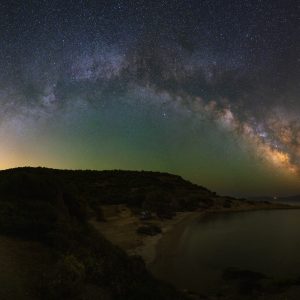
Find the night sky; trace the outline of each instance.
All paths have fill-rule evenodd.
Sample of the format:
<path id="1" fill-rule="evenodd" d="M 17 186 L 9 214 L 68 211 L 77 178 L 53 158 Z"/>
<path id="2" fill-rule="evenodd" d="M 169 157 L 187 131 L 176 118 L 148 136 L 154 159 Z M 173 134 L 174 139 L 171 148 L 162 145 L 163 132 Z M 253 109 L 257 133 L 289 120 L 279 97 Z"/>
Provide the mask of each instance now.
<path id="1" fill-rule="evenodd" d="M 242 196 L 251 195 L 284 195 L 300 193 L 300 73 L 299 68 L 300 36 L 297 1 L 282 0 L 180 1 L 71 1 L 0 1 L 0 121 L 0 169 L 21 166 L 44 166 L 56 168 L 89 169 L 119 169 L 164 171 L 177 174 L 220 193 Z"/>

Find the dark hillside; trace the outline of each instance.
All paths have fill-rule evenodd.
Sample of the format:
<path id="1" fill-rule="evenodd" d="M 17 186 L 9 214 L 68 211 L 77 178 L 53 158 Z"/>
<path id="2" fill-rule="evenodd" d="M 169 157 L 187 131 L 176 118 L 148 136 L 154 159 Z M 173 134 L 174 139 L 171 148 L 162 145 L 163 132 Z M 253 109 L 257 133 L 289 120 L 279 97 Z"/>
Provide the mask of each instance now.
<path id="1" fill-rule="evenodd" d="M 181 177 L 165 173 L 153 172 L 121 171 L 117 170 L 113 171 L 80 171 L 58 170 L 42 168 L 19 168 L 0 172 L 0 193 L 9 197 L 29 198 L 37 198 L 42 195 L 44 200 L 43 205 L 47 205 L 46 199 L 56 197 L 64 197 L 65 201 L 69 201 L 72 206 L 73 211 L 81 215 L 83 219 L 86 212 L 82 209 L 88 205 L 91 209 L 95 209 L 99 204 L 126 204 L 129 206 L 137 208 L 145 208 L 155 211 L 164 211 L 169 210 L 176 211 L 193 210 L 200 206 L 208 206 L 212 205 L 212 201 L 217 195 L 204 188 L 184 180 Z"/>
<path id="2" fill-rule="evenodd" d="M 135 193 L 129 193 L 135 188 L 146 188 L 151 185 L 152 190 L 157 183 L 170 193 L 173 183 L 167 180 L 172 178 L 181 183 L 180 188 L 192 187 L 197 188 L 178 177 L 154 173 L 142 173 L 140 180 L 137 173 L 115 171 L 109 172 L 79 171 L 63 171 L 44 169 L 21 168 L 0 172 L 0 234 L 30 241 L 40 242 L 47 247 L 56 262 L 51 269 L 45 269 L 36 285 L 38 294 L 41 299 L 100 299 L 117 299 L 184 299 L 181 295 L 170 287 L 157 281 L 146 271 L 143 261 L 138 257 L 130 257 L 118 247 L 114 246 L 91 227 L 87 222 L 89 214 L 94 214 L 93 208 L 104 202 L 133 203 L 132 198 Z M 143 205 L 143 200 L 134 202 L 139 206 Z M 112 198 L 108 196 L 114 191 Z"/>
<path id="3" fill-rule="evenodd" d="M 205 188 L 191 183 L 178 176 L 165 173 L 140 171 L 81 171 L 59 170 L 43 168 L 18 168 L 0 171 L 0 234 L 13 238 L 36 242 L 47 248 L 51 257 L 51 261 L 55 261 L 52 268 L 47 268 L 40 274 L 39 279 L 36 283 L 38 299 L 133 299 L 185 299 L 183 295 L 172 288 L 154 279 L 148 272 L 142 259 L 137 256 L 129 256 L 121 249 L 114 245 L 92 226 L 90 220 L 106 221 L 103 217 L 103 208 L 124 205 L 137 217 L 151 215 L 160 220 L 171 218 L 178 212 L 212 209 L 227 209 L 254 206 L 256 202 L 244 201 L 229 197 L 220 197 Z M 153 228 L 149 225 L 138 229 L 148 234 Z M 159 232 L 160 228 L 155 228 L 155 233 Z"/>

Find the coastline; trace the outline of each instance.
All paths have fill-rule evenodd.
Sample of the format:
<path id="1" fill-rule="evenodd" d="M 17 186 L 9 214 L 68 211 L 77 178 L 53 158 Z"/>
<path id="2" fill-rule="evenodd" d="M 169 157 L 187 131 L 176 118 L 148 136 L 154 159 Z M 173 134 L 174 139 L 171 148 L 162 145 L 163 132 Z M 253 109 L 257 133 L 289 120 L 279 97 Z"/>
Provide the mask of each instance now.
<path id="1" fill-rule="evenodd" d="M 249 212 L 254 211 L 289 210 L 300 209 L 300 206 L 272 205 L 247 208 L 248 207 L 227 209 L 211 209 L 192 214 L 188 217 L 183 219 L 177 223 L 170 229 L 157 241 L 155 251 L 155 256 L 151 262 L 146 265 L 148 269 L 153 275 L 157 279 L 169 282 L 188 295 L 190 295 L 194 300 L 193 296 L 198 295 L 195 291 L 187 289 L 185 285 L 180 285 L 180 275 L 178 276 L 169 261 L 176 260 L 181 254 L 181 248 L 180 243 L 178 243 L 180 237 L 186 233 L 187 225 L 194 221 L 201 222 L 201 219 L 209 215 Z M 271 298 L 275 295 L 271 294 L 257 298 L 262 300 L 265 299 L 282 299 L 280 298 Z M 232 299 L 230 293 L 226 296 L 224 296 L 224 300 Z M 205 295 L 206 299 L 217 299 L 212 296 Z M 291 287 L 291 295 L 297 294 Z M 282 292 L 288 296 L 289 290 Z"/>
<path id="2" fill-rule="evenodd" d="M 169 234 L 175 230 L 180 226 L 189 222 L 193 219 L 201 216 L 203 212 L 181 212 L 176 215 L 173 219 L 164 221 L 162 228 L 161 226 L 162 233 L 155 236 L 146 236 L 143 241 L 141 245 L 135 248 L 128 251 L 128 254 L 135 255 L 140 255 L 143 259 L 145 263 L 146 267 L 148 267 L 153 264 L 158 254 L 158 248 L 161 240 L 166 238 Z"/>
<path id="3" fill-rule="evenodd" d="M 181 224 L 185 220 L 199 216 L 202 213 L 197 211 L 191 212 L 179 212 L 171 219 L 166 219 L 162 220 L 157 218 L 154 218 L 148 221 L 142 221 L 135 215 L 124 205 L 117 205 L 113 206 L 111 205 L 103 208 L 105 215 L 105 221 L 98 221 L 94 219 L 90 220 L 90 224 L 114 244 L 125 250 L 128 255 L 137 255 L 141 256 L 147 266 L 153 262 L 156 256 L 156 248 L 160 240 L 169 232 L 176 228 L 177 224 Z M 160 227 L 162 232 L 153 236 L 147 235 L 141 235 L 136 232 L 137 228 L 149 223 L 156 225 Z"/>
<path id="4" fill-rule="evenodd" d="M 169 222 L 162 230 L 162 234 L 153 237 L 149 237 L 149 239 L 145 239 L 144 243 L 141 247 L 137 248 L 133 251 L 135 255 L 136 254 L 140 255 L 144 259 L 146 266 L 150 269 L 154 264 L 156 259 L 165 252 L 167 251 L 165 245 L 172 243 L 178 236 L 178 235 L 182 234 L 187 224 L 194 219 L 200 219 L 210 214 L 234 213 L 267 210 L 299 209 L 299 206 L 293 206 L 281 204 L 261 204 L 253 206 L 249 206 L 226 208 L 216 208 L 191 212 L 178 213 L 183 215 L 179 218 L 173 222 Z M 171 255 L 176 255 L 176 253 L 167 252 Z M 168 251 L 170 248 L 168 246 Z"/>
<path id="5" fill-rule="evenodd" d="M 180 234 L 185 227 L 185 225 L 193 219 L 200 218 L 208 214 L 230 213 L 237 212 L 244 212 L 260 210 L 293 209 L 300 209 L 300 207 L 281 204 L 253 203 L 255 204 L 243 203 L 241 204 L 243 205 L 233 206 L 229 208 L 218 206 L 208 209 L 204 209 L 188 212 L 177 212 L 175 217 L 171 219 L 162 219 L 154 218 L 148 221 L 142 221 L 135 215 L 124 205 L 111 205 L 103 208 L 105 215 L 106 222 L 91 220 L 90 223 L 114 244 L 125 250 L 128 255 L 140 255 L 144 261 L 147 268 L 151 268 L 157 257 L 159 257 L 165 250 L 162 244 L 167 244 L 172 241 L 172 237 Z M 160 227 L 162 232 L 153 236 L 145 235 L 141 235 L 136 232 L 136 228 L 148 223 L 154 224 Z"/>

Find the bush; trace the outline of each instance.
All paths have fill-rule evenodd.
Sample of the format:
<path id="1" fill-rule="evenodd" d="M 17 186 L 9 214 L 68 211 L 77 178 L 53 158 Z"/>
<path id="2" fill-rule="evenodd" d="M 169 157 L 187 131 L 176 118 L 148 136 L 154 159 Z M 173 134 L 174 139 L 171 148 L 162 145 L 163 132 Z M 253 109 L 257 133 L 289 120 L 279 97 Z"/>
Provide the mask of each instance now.
<path id="1" fill-rule="evenodd" d="M 104 260 L 95 256 L 91 254 L 84 258 L 84 263 L 86 270 L 86 274 L 88 278 L 89 281 L 98 285 L 102 285 L 104 284 L 106 279 L 105 264 Z"/>
<path id="2" fill-rule="evenodd" d="M 223 205 L 224 208 L 231 208 L 232 206 L 232 202 L 230 200 L 226 200 Z"/>
<path id="3" fill-rule="evenodd" d="M 84 291 L 85 270 L 84 265 L 79 262 L 73 255 L 66 255 L 56 263 L 53 269 L 47 274 L 43 277 L 41 285 L 41 292 L 43 299 L 81 299 Z"/>
<path id="4" fill-rule="evenodd" d="M 96 216 L 98 220 L 102 220 L 103 216 L 101 208 L 101 204 L 127 204 L 133 212 L 139 213 L 143 210 L 147 212 L 146 217 L 150 216 L 155 213 L 162 218 L 171 218 L 178 209 L 182 208 L 178 197 L 187 199 L 183 207 L 194 207 L 198 200 L 194 197 L 192 202 L 188 196 L 191 190 L 195 193 L 204 191 L 201 187 L 197 188 L 177 177 L 166 174 L 147 172 L 105 171 L 101 172 L 91 171 L 68 171 L 37 168 L 22 168 L 0 172 L 0 233 L 11 235 L 26 239 L 39 241 L 48 247 L 54 258 L 59 258 L 58 262 L 42 276 L 40 285 L 41 299 L 57 300 L 68 299 L 84 299 L 85 286 L 93 285 L 100 289 L 107 289 L 114 299 L 149 300 L 183 299 L 184 297 L 169 286 L 155 280 L 147 271 L 142 260 L 136 257 L 128 257 L 124 251 L 113 245 L 100 234 L 88 222 L 88 216 Z M 137 229 L 138 234 L 155 235 L 161 232 L 160 227 L 150 223 Z"/>
<path id="5" fill-rule="evenodd" d="M 159 226 L 152 224 L 147 224 L 149 225 L 139 226 L 141 227 L 137 228 L 137 232 L 138 234 L 149 235 L 153 236 L 158 234 L 161 233 L 161 228 Z"/>
<path id="6" fill-rule="evenodd" d="M 166 209 L 162 209 L 156 212 L 157 216 L 157 217 L 163 220 L 164 219 L 173 219 L 171 218 L 175 217 L 176 213 L 173 211 L 169 209 L 168 209 L 164 208 Z"/>

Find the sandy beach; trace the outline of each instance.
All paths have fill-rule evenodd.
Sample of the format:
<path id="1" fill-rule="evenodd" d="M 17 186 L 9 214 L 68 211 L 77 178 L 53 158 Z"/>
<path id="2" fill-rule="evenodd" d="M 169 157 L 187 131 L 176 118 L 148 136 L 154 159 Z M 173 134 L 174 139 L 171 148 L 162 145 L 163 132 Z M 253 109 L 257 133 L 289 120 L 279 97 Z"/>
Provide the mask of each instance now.
<path id="1" fill-rule="evenodd" d="M 201 215 L 201 212 L 180 212 L 176 214 L 176 216 L 171 219 L 162 220 L 156 217 L 148 221 L 142 221 L 124 205 L 111 205 L 103 208 L 106 222 L 101 221 L 91 220 L 90 223 L 114 244 L 126 251 L 130 255 L 140 255 L 147 266 L 153 262 L 157 254 L 157 246 L 162 237 L 165 237 L 168 232 L 173 232 L 177 225 L 186 223 L 186 221 Z M 138 234 L 136 231 L 138 227 L 149 223 L 154 224 L 160 227 L 162 232 L 159 234 L 152 236 Z"/>
<path id="2" fill-rule="evenodd" d="M 218 207 L 214 207 L 210 209 L 194 211 L 195 212 L 177 212 L 175 217 L 171 219 L 166 219 L 162 220 L 154 216 L 151 220 L 145 221 L 140 220 L 138 216 L 131 211 L 126 205 L 108 205 L 102 207 L 104 214 L 105 221 L 97 221 L 93 219 L 89 222 L 114 244 L 126 251 L 130 255 L 140 255 L 148 268 L 153 263 L 156 257 L 157 257 L 166 251 L 171 255 L 170 251 L 172 243 L 176 242 L 177 237 L 184 229 L 186 224 L 194 218 L 199 218 L 205 214 L 218 213 L 236 212 L 258 210 L 281 209 L 295 209 L 295 207 L 279 204 L 273 204 L 259 203 L 252 205 L 246 203 L 241 206 L 235 206 L 230 208 Z M 160 227 L 162 232 L 159 234 L 152 236 L 138 234 L 136 231 L 138 227 L 149 223 L 154 224 Z"/>

